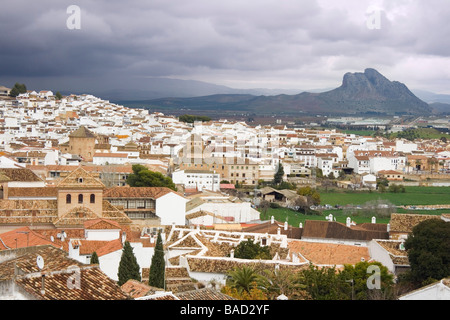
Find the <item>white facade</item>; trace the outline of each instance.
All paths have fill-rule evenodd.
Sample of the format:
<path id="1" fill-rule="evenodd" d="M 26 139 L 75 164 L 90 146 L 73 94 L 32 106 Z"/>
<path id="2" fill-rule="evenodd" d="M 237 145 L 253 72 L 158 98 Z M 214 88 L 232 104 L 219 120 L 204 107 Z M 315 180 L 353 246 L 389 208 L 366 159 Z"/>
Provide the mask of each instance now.
<path id="1" fill-rule="evenodd" d="M 449 288 L 450 280 L 448 279 L 444 279 L 438 282 L 406 294 L 399 297 L 399 300 L 450 300 L 450 286 Z"/>
<path id="2" fill-rule="evenodd" d="M 171 192 L 165 195 L 160 197 L 156 199 L 156 214 L 161 220 L 161 225 L 171 225 L 175 223 L 177 225 L 185 225 L 186 221 L 185 219 L 186 211 L 186 205 L 187 199 L 175 193 Z"/>
<path id="3" fill-rule="evenodd" d="M 125 164 L 129 162 L 127 153 L 95 153 L 93 156 L 93 164 L 97 165 L 116 164 Z"/>
<path id="4" fill-rule="evenodd" d="M 202 189 L 213 191 L 220 191 L 220 175 L 212 172 L 201 172 L 189 171 L 179 170 L 181 171 L 176 171 L 172 173 L 172 179 L 175 184 L 179 184 L 184 185 L 185 188 L 196 188 L 200 191 L 204 190 Z"/>
<path id="5" fill-rule="evenodd" d="M 231 222 L 239 223 L 246 222 L 259 219 L 260 215 L 259 211 L 258 211 L 251 207 L 251 203 L 245 202 L 236 203 L 225 201 L 209 201 L 211 202 L 206 202 L 185 213 L 188 214 L 200 211 L 206 211 L 222 217 L 229 217 Z"/>

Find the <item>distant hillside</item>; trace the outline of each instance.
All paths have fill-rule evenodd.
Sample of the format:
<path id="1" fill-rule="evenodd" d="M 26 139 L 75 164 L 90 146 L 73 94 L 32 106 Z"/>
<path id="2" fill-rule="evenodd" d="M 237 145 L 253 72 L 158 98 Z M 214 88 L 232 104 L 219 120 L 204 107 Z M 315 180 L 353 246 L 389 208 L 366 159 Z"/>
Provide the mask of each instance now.
<path id="1" fill-rule="evenodd" d="M 305 92 L 294 95 L 276 95 L 272 96 L 244 94 L 220 94 L 200 97 L 180 98 L 166 98 L 135 102 L 135 105 L 150 107 L 154 109 L 169 110 L 177 109 L 242 111 L 260 114 L 293 114 L 297 113 L 337 115 L 360 114 L 375 114 L 398 115 L 404 114 L 417 115 L 424 115 L 431 114 L 433 110 L 428 104 L 418 98 L 402 83 L 395 81 L 390 81 L 374 69 L 367 69 L 362 73 L 345 73 L 341 87 L 332 90 L 319 93 Z"/>

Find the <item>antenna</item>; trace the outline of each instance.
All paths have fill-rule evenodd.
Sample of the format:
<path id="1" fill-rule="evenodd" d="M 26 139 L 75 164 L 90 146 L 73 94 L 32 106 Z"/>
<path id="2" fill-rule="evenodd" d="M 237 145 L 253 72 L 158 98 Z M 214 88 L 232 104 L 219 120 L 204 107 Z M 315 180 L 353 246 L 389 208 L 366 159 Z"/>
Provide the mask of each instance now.
<path id="1" fill-rule="evenodd" d="M 42 256 L 38 255 L 36 259 L 36 263 L 38 268 L 41 270 L 44 268 L 44 258 L 43 260 Z"/>

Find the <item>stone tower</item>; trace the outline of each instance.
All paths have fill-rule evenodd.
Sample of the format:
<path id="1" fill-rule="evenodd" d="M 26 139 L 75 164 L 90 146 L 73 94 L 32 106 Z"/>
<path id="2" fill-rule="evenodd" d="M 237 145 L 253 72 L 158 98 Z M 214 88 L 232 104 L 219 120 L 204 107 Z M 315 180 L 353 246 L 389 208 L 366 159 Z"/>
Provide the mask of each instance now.
<path id="1" fill-rule="evenodd" d="M 92 161 L 95 150 L 96 139 L 96 135 L 86 128 L 86 127 L 82 126 L 73 132 L 69 136 L 69 148 L 68 153 L 80 156 L 86 161 L 90 162 Z"/>

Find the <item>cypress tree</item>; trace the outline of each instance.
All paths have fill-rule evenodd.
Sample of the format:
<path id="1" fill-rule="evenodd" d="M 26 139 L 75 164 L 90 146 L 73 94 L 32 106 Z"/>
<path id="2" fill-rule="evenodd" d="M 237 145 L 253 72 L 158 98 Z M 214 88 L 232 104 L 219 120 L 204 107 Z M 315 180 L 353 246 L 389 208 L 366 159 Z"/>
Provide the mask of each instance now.
<path id="1" fill-rule="evenodd" d="M 118 283 L 120 286 L 129 280 L 132 279 L 139 281 L 141 281 L 140 268 L 136 258 L 133 252 L 133 249 L 128 241 L 125 241 L 122 252 L 121 260 L 120 260 L 118 272 Z"/>
<path id="2" fill-rule="evenodd" d="M 91 256 L 90 264 L 99 264 L 99 259 L 97 253 L 94 251 Z"/>
<path id="3" fill-rule="evenodd" d="M 152 259 L 150 268 L 149 279 L 149 285 L 159 288 L 165 288 L 165 267 L 164 252 L 161 235 L 161 230 L 158 234 L 157 240 L 154 253 Z"/>

